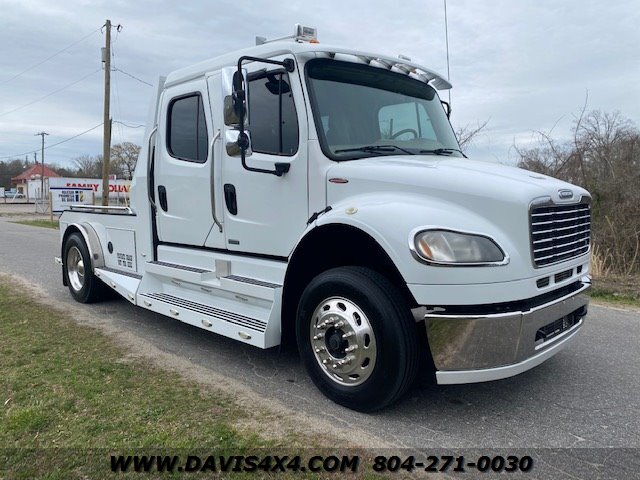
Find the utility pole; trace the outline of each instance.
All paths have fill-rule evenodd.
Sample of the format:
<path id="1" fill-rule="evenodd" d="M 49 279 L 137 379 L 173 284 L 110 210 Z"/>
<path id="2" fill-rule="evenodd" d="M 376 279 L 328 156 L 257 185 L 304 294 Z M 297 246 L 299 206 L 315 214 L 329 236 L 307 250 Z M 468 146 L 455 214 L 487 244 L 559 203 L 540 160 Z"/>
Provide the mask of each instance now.
<path id="1" fill-rule="evenodd" d="M 43 131 L 38 133 L 37 132 L 34 136 L 42 136 L 41 163 L 41 198 L 43 206 L 44 204 L 44 173 L 45 175 L 44 168 L 45 163 L 44 160 L 44 139 L 45 135 L 49 135 L 49 134 Z M 36 152 L 34 152 L 34 157 L 36 154 Z"/>
<path id="2" fill-rule="evenodd" d="M 110 82 L 111 60 L 111 21 L 107 18 L 105 26 L 106 40 L 103 59 L 104 64 L 105 78 L 104 108 L 103 141 L 103 169 L 102 173 L 103 179 L 103 186 L 102 205 L 107 207 L 109 199 L 109 174 L 110 152 L 111 131 L 110 108 Z"/>

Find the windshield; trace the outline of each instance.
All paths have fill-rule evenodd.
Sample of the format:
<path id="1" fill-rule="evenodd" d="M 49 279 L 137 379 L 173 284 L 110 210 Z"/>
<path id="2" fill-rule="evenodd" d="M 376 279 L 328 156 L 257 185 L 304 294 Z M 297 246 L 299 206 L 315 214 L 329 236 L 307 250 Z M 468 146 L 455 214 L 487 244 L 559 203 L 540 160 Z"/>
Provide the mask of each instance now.
<path id="1" fill-rule="evenodd" d="M 309 61 L 306 70 L 318 134 L 323 151 L 330 158 L 340 161 L 382 155 L 424 154 L 462 156 L 458 144 L 435 89 L 420 81 L 403 74 L 365 65 L 324 59 Z"/>

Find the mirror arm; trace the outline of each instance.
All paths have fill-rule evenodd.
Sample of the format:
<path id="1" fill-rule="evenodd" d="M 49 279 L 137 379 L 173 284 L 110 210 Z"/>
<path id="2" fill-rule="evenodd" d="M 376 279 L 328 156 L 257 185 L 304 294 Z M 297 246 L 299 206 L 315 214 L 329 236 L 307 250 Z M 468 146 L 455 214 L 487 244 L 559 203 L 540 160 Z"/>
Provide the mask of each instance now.
<path id="1" fill-rule="evenodd" d="M 241 151 L 241 162 L 244 169 L 254 172 L 272 174 L 281 177 L 290 170 L 290 163 L 275 163 L 275 170 L 256 168 L 248 166 L 246 162 L 246 151 L 249 146 L 249 138 L 245 131 L 245 126 L 244 128 L 246 109 L 246 90 L 243 88 L 244 78 L 242 74 L 242 63 L 245 61 L 254 61 L 283 66 L 287 72 L 292 72 L 296 69 L 294 59 L 288 58 L 283 61 L 279 61 L 249 56 L 243 56 L 239 58 L 237 65 L 237 77 L 240 84 L 234 87 L 233 97 L 235 102 L 241 101 L 243 106 L 239 110 L 240 123 L 239 128 L 238 145 Z"/>
<path id="2" fill-rule="evenodd" d="M 443 100 L 441 100 L 441 104 L 442 104 L 446 114 L 447 118 L 450 119 L 451 111 L 451 104 Z"/>

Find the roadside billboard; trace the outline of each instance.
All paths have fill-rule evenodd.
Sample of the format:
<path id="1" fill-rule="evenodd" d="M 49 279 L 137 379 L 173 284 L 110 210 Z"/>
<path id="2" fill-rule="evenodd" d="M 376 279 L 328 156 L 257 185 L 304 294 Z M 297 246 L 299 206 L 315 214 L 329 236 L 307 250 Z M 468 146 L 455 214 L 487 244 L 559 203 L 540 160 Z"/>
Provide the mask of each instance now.
<path id="1" fill-rule="evenodd" d="M 77 205 L 81 204 L 86 205 L 93 205 L 95 195 L 92 188 L 78 188 L 56 187 L 50 187 L 50 193 L 52 212 L 57 214 L 61 213 L 65 210 L 68 210 L 71 205 Z"/>
<path id="2" fill-rule="evenodd" d="M 96 198 L 102 198 L 102 179 L 90 178 L 53 177 L 49 179 L 50 184 L 50 188 L 57 188 L 61 187 L 68 188 L 90 188 L 95 194 Z M 112 200 L 120 199 L 121 200 L 128 199 L 132 181 L 120 179 L 115 179 L 115 176 L 109 176 L 109 198 Z"/>

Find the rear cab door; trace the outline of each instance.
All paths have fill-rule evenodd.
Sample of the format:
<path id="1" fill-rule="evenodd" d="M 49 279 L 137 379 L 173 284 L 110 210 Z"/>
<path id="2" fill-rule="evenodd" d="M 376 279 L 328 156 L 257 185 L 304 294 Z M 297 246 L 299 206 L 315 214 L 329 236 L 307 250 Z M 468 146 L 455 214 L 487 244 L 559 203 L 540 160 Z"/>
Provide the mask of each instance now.
<path id="1" fill-rule="evenodd" d="M 156 205 L 156 222 L 159 242 L 164 243 L 203 246 L 214 224 L 211 197 L 211 176 L 212 152 L 210 147 L 213 136 L 213 129 L 206 82 L 203 78 L 168 87 L 163 93 L 157 134 L 154 182 L 154 193 Z"/>

